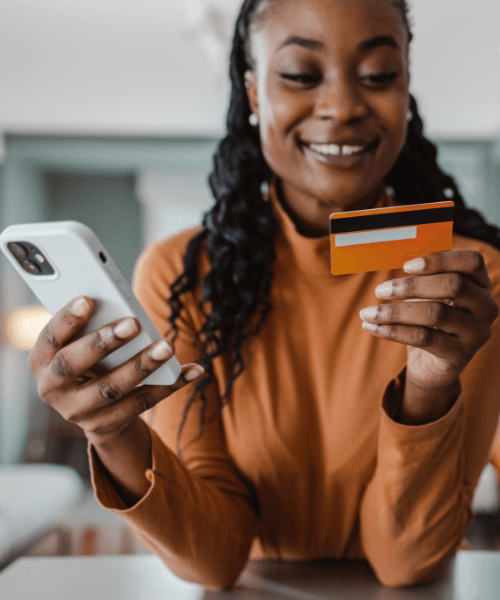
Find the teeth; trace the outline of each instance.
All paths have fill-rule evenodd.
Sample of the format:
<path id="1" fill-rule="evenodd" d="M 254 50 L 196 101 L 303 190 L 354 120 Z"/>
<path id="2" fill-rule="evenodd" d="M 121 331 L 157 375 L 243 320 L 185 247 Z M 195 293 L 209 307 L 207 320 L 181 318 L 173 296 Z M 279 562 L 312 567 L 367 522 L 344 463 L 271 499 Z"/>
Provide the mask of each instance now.
<path id="1" fill-rule="evenodd" d="M 363 151 L 365 147 L 361 146 L 343 146 L 342 149 L 342 154 L 345 155 L 350 155 L 358 153 Z"/>
<path id="2" fill-rule="evenodd" d="M 337 145 L 333 144 L 310 144 L 311 149 L 321 154 L 339 156 L 341 153 L 341 147 Z"/>
<path id="3" fill-rule="evenodd" d="M 351 155 L 362 152 L 366 148 L 363 146 L 351 146 L 345 145 L 341 146 L 333 144 L 310 144 L 310 148 L 314 151 L 322 154 L 335 156 L 346 155 L 344 156 Z"/>

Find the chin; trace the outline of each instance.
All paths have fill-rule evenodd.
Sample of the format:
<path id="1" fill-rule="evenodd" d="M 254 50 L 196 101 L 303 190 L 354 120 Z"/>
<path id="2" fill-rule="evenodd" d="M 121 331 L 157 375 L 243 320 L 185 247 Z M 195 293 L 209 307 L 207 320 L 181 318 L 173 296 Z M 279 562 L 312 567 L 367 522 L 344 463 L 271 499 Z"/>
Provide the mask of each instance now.
<path id="1" fill-rule="evenodd" d="M 332 213 L 336 209 L 349 210 L 349 207 L 354 206 L 375 193 L 375 190 L 378 190 L 381 184 L 380 183 L 374 186 L 364 187 L 331 186 L 322 186 L 322 188 L 314 190 L 310 195 L 316 198 L 323 206 L 333 208 Z"/>

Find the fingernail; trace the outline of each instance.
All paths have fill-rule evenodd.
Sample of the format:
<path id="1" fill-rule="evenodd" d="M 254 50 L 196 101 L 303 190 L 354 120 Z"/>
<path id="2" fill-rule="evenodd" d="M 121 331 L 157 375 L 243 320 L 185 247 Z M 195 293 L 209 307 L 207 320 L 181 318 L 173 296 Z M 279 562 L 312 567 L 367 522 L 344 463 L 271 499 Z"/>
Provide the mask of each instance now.
<path id="1" fill-rule="evenodd" d="M 377 315 L 378 311 L 378 307 L 374 306 L 375 307 L 369 307 L 364 309 L 360 311 L 360 317 L 363 319 L 374 319 Z"/>
<path id="2" fill-rule="evenodd" d="M 84 316 L 86 313 L 89 307 L 88 303 L 84 297 L 78 297 L 73 303 L 70 308 L 70 312 L 75 316 Z"/>
<path id="3" fill-rule="evenodd" d="M 114 335 L 120 338 L 126 338 L 132 335 L 136 330 L 136 326 L 134 321 L 130 318 L 126 318 L 125 320 L 121 322 L 113 328 Z"/>
<path id="4" fill-rule="evenodd" d="M 376 295 L 380 298 L 386 298 L 391 296 L 392 294 L 393 286 L 392 282 L 387 282 L 378 286 L 375 291 Z"/>
<path id="5" fill-rule="evenodd" d="M 407 272 L 413 273 L 414 272 L 422 271 L 425 267 L 425 260 L 422 258 L 416 258 L 404 264 L 403 269 Z"/>
<path id="6" fill-rule="evenodd" d="M 377 330 L 378 326 L 378 325 L 370 323 L 368 323 L 365 321 L 363 321 L 362 325 L 363 329 L 364 329 L 369 332 L 374 332 Z"/>
<path id="7" fill-rule="evenodd" d="M 185 380 L 189 382 L 193 380 L 199 376 L 203 373 L 205 369 L 200 365 L 196 365 L 198 366 L 194 367 L 188 371 L 185 375 Z"/>
<path id="8" fill-rule="evenodd" d="M 155 360 L 162 360 L 166 358 L 172 350 L 169 344 L 164 340 L 160 341 L 151 348 L 149 352 L 149 356 Z"/>

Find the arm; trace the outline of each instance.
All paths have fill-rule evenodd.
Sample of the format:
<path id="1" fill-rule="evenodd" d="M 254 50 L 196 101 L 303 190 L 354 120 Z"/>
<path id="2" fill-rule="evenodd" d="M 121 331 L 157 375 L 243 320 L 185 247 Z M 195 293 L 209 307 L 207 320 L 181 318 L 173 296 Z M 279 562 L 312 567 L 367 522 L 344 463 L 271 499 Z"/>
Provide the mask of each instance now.
<path id="1" fill-rule="evenodd" d="M 411 585 L 429 580 L 439 572 L 446 558 L 455 551 L 473 518 L 471 506 L 475 487 L 487 462 L 500 411 L 500 370 L 497 363 L 500 350 L 500 319 L 492 324 L 490 338 L 474 355 L 459 376 L 460 386 L 443 387 L 441 394 L 412 389 L 406 394 L 405 370 L 388 387 L 382 401 L 376 470 L 364 493 L 360 507 L 361 539 L 365 554 L 381 581 L 388 586 Z M 491 296 L 500 302 L 500 276 L 492 264 L 491 271 L 495 273 Z"/>
<path id="2" fill-rule="evenodd" d="M 198 402 L 189 411 L 181 440 L 183 462 L 176 455 L 177 433 L 184 407 L 192 392 L 192 386 L 186 386 L 154 408 L 154 422 L 151 427 L 145 421 L 138 445 L 132 432 L 126 434 L 111 456 L 110 449 L 94 448 L 90 440 L 88 450 L 92 481 L 96 497 L 101 506 L 122 517 L 140 541 L 163 560 L 177 576 L 212 589 L 225 589 L 237 578 L 247 561 L 251 543 L 257 532 L 257 520 L 248 484 L 241 477 L 226 450 L 222 423 L 219 416 L 206 422 L 204 435 L 197 440 L 199 429 Z M 134 275 L 134 292 L 162 335 L 168 330 L 168 284 L 173 281 L 175 268 L 157 248 L 150 248 L 139 258 Z M 180 320 L 180 332 L 175 344 L 176 355 L 182 362 L 186 357 L 197 358 L 197 353 L 192 346 L 195 327 L 184 312 Z M 219 399 L 217 383 L 214 379 L 206 389 L 208 417 L 215 414 Z M 134 475 L 123 479 L 127 463 Z M 149 436 L 151 448 L 148 455 Z M 107 466 L 102 465 L 101 455 Z"/>
<path id="3" fill-rule="evenodd" d="M 396 422 L 390 415 L 395 414 L 394 399 L 400 394 L 401 376 L 389 386 L 384 397 L 381 412 L 376 470 L 363 495 L 360 508 L 361 540 L 364 553 L 382 583 L 388 586 L 410 585 L 429 580 L 439 571 L 444 560 L 458 545 L 472 519 L 471 509 L 473 488 L 465 485 L 466 458 L 464 448 L 466 398 L 462 393 L 448 413 L 436 421 L 418 426 L 409 426 Z M 478 479 L 482 469 L 472 475 Z"/>

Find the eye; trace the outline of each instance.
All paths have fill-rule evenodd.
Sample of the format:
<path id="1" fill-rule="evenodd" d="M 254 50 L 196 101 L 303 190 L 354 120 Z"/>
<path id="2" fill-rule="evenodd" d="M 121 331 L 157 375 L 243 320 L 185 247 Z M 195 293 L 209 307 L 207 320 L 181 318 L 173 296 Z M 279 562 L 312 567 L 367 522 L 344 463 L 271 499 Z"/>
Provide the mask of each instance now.
<path id="1" fill-rule="evenodd" d="M 398 72 L 388 72 L 384 73 L 376 74 L 366 76 L 361 78 L 362 80 L 367 82 L 371 84 L 381 85 L 389 82 L 397 78 L 399 74 Z"/>
<path id="2" fill-rule="evenodd" d="M 319 76 L 307 74 L 295 73 L 297 74 L 291 73 L 280 73 L 280 76 L 285 79 L 301 84 L 306 85 L 310 85 L 317 82 L 320 79 Z"/>

